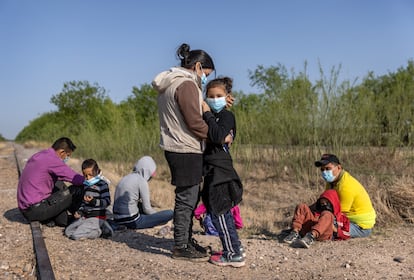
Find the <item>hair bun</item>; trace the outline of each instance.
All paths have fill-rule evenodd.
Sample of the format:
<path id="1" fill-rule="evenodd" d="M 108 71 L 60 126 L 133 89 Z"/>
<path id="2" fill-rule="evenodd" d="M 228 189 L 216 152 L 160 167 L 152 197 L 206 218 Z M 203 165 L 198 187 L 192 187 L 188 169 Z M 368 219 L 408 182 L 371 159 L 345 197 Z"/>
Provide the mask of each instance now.
<path id="1" fill-rule="evenodd" d="M 190 46 L 188 44 L 184 43 L 178 48 L 177 52 L 177 56 L 181 59 L 179 60 L 186 60 L 189 55 L 190 51 Z"/>

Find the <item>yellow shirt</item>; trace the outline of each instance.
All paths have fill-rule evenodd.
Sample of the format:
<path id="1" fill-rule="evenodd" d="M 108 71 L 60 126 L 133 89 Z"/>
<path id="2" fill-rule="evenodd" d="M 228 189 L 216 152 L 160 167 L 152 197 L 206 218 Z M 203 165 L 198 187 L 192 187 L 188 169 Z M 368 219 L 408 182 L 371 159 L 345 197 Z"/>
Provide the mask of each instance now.
<path id="1" fill-rule="evenodd" d="M 337 191 L 340 200 L 341 210 L 349 219 L 353 223 L 357 224 L 359 226 L 363 229 L 370 229 L 374 226 L 376 218 L 376 214 L 375 210 L 372 205 L 370 198 L 367 192 L 363 186 L 353 177 L 348 173 L 348 172 L 345 171 L 341 172 L 339 181 L 331 184 L 329 183 L 327 184 L 326 189 L 333 189 Z"/>

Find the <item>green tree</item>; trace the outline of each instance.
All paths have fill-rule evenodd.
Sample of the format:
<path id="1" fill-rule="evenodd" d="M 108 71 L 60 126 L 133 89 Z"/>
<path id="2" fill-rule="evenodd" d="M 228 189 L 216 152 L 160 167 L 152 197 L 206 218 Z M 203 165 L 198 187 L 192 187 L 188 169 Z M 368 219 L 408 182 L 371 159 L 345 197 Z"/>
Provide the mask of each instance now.
<path id="1" fill-rule="evenodd" d="M 357 89 L 359 95 L 370 95 L 369 100 L 373 103 L 369 110 L 375 113 L 375 118 L 371 116 L 369 122 L 367 122 L 368 128 L 374 134 L 370 138 L 377 138 L 380 145 L 390 145 L 394 146 L 407 145 L 412 145 L 414 142 L 413 130 L 414 114 L 414 63 L 411 59 L 405 68 L 401 67 L 394 73 L 390 73 L 376 78 L 372 72 L 364 79 L 362 83 Z"/>
<path id="2" fill-rule="evenodd" d="M 64 84 L 63 88 L 61 92 L 51 97 L 50 102 L 57 106 L 60 116 L 64 119 L 69 134 L 80 135 L 78 134 L 91 123 L 96 130 L 104 130 L 110 128 L 112 119 L 110 115 L 106 113 L 108 109 L 115 106 L 106 93 L 105 89 L 99 86 L 98 84 L 90 85 L 88 81 L 72 81 Z"/>
<path id="3" fill-rule="evenodd" d="M 313 141 L 314 125 L 315 127 L 313 115 L 317 107 L 317 97 L 307 76 L 305 63 L 305 70 L 296 75 L 293 70 L 288 74 L 286 68 L 279 64 L 277 67 L 272 66 L 268 68 L 260 66 L 254 71 L 250 71 L 250 77 L 252 84 L 257 86 L 264 91 L 261 110 L 262 112 L 259 119 L 263 131 L 266 131 L 266 136 L 260 138 L 270 144 L 284 144 L 290 145 L 307 144 Z"/>
<path id="4" fill-rule="evenodd" d="M 15 141 L 21 142 L 29 140 L 41 141 L 52 142 L 59 137 L 65 134 L 64 129 L 64 123 L 61 118 L 59 112 L 50 112 L 43 114 L 39 117 L 33 120 L 25 127 L 20 131 L 16 137 Z"/>
<path id="5" fill-rule="evenodd" d="M 128 97 L 127 100 L 121 102 L 120 106 L 128 111 L 129 108 L 136 112 L 135 120 L 142 124 L 152 124 L 158 121 L 157 93 L 151 85 L 145 84 L 140 87 L 142 88 L 134 87 L 132 91 L 133 95 Z"/>
<path id="6" fill-rule="evenodd" d="M 91 109 L 98 104 L 103 104 L 108 98 L 106 94 L 105 89 L 101 87 L 97 84 L 91 86 L 88 81 L 71 81 L 64 84 L 63 88 L 61 92 L 51 97 L 50 102 L 57 106 L 59 112 L 68 116 L 76 115 L 83 112 Z"/>

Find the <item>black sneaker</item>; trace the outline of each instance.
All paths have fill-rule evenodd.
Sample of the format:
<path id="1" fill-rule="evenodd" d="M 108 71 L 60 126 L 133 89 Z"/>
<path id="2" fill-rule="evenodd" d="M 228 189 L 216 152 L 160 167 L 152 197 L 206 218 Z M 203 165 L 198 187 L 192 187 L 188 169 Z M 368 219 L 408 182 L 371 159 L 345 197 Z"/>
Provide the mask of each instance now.
<path id="1" fill-rule="evenodd" d="M 313 244 L 315 239 L 312 233 L 308 232 L 303 238 L 299 239 L 297 239 L 294 243 L 295 247 L 304 248 L 308 248 Z"/>
<path id="2" fill-rule="evenodd" d="M 174 247 L 172 254 L 172 258 L 176 259 L 187 260 L 195 262 L 199 262 L 208 261 L 209 257 L 206 253 L 202 253 L 196 250 L 193 246 L 185 244 L 185 245 L 178 247 Z"/>
<path id="3" fill-rule="evenodd" d="M 208 247 L 204 247 L 197 243 L 199 242 L 193 238 L 191 238 L 189 244 L 191 246 L 197 251 L 201 253 L 206 254 L 208 253 Z"/>
<path id="4" fill-rule="evenodd" d="M 299 233 L 293 230 L 283 239 L 283 243 L 284 241 L 285 243 L 290 244 L 294 242 L 295 241 L 300 238 Z"/>
<path id="5" fill-rule="evenodd" d="M 48 227 L 55 227 L 56 225 L 55 221 L 54 220 L 50 220 L 50 221 L 45 222 L 45 225 Z"/>

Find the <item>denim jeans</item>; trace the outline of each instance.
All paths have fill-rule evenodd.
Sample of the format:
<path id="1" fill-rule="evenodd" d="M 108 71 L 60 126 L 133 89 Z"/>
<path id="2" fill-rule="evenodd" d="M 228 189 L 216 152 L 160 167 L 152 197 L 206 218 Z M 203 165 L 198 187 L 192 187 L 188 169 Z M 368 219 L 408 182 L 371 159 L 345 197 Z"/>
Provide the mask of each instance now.
<path id="1" fill-rule="evenodd" d="M 211 212 L 212 221 L 214 225 L 218 231 L 219 235 L 223 248 L 223 256 L 228 258 L 236 254 L 240 254 L 240 245 L 241 245 L 235 225 L 233 216 L 229 210 L 225 213 L 221 215 L 217 215 Z"/>
<path id="2" fill-rule="evenodd" d="M 370 235 L 372 231 L 372 229 L 362 229 L 361 227 L 354 223 L 350 223 L 350 234 L 351 238 L 366 237 Z"/>
<path id="3" fill-rule="evenodd" d="M 144 214 L 140 214 L 139 218 L 136 220 L 129 223 L 124 224 L 127 228 L 136 229 L 141 229 L 150 228 L 167 223 L 169 221 L 173 218 L 173 211 L 171 210 L 164 210 L 151 214 L 148 215 Z"/>
<path id="4" fill-rule="evenodd" d="M 188 244 L 192 237 L 192 232 L 194 211 L 198 203 L 199 199 L 200 188 L 200 184 L 199 184 L 188 187 L 176 187 L 175 192 L 174 222 L 174 236 L 175 246 L 180 247 Z"/>

